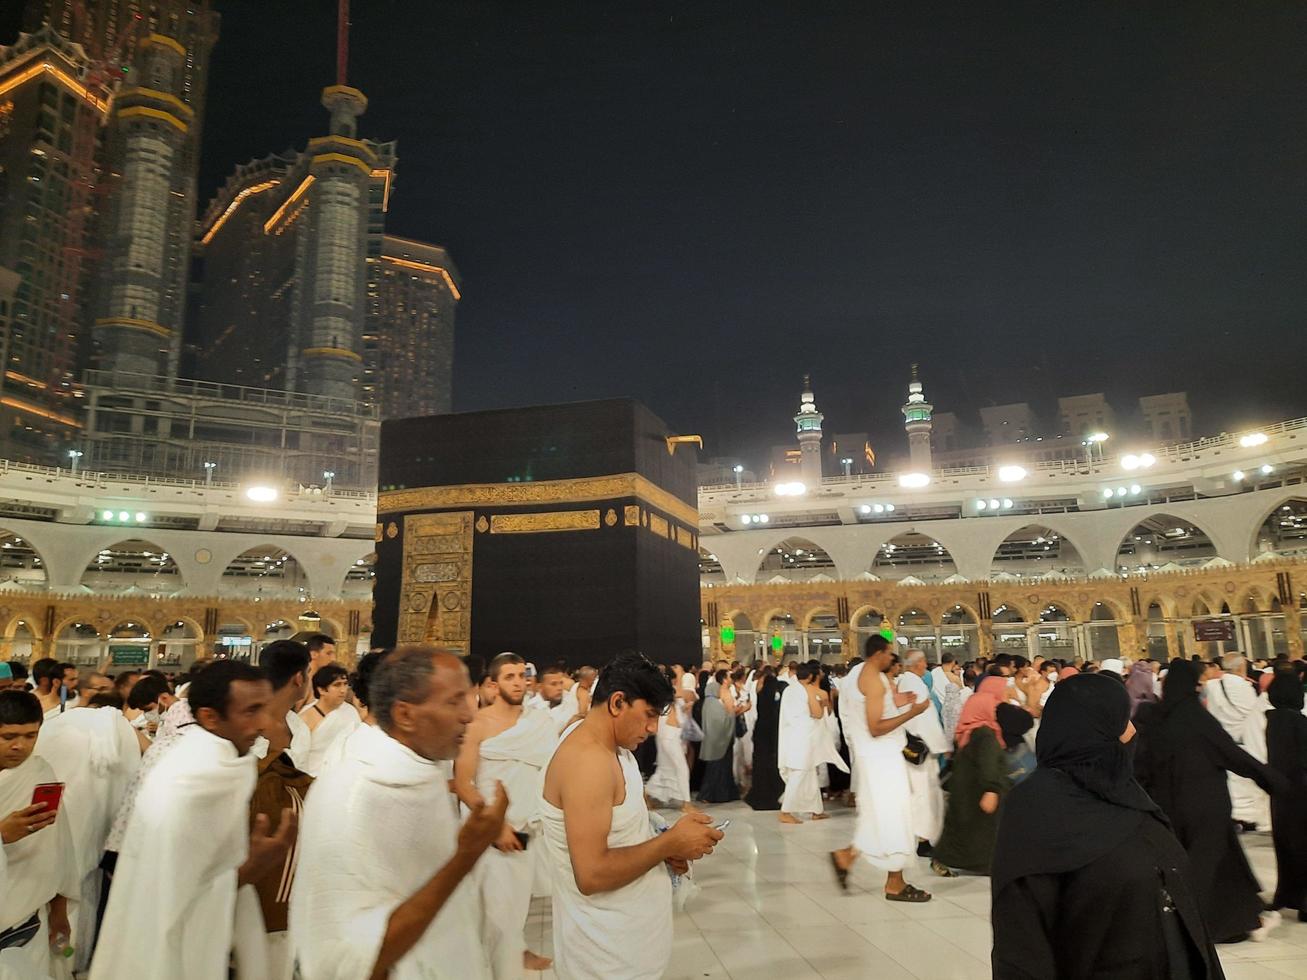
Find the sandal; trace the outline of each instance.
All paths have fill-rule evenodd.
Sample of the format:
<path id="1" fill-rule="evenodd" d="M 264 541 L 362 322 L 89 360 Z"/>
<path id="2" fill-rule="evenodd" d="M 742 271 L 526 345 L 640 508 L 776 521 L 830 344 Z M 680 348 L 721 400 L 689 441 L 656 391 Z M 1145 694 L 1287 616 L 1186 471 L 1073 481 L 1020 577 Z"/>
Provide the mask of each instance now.
<path id="1" fill-rule="evenodd" d="M 884 892 L 886 900 L 891 902 L 922 903 L 930 901 L 932 897 L 929 893 L 906 883 L 904 888 L 898 893 Z"/>
<path id="2" fill-rule="evenodd" d="M 835 852 L 829 852 L 830 860 L 836 876 L 837 883 L 842 891 L 847 892 L 849 888 L 848 881 L 850 870 L 840 866 Z"/>
<path id="3" fill-rule="evenodd" d="M 956 878 L 959 874 L 937 860 L 932 859 L 930 863 L 930 868 L 936 875 L 946 878 Z"/>

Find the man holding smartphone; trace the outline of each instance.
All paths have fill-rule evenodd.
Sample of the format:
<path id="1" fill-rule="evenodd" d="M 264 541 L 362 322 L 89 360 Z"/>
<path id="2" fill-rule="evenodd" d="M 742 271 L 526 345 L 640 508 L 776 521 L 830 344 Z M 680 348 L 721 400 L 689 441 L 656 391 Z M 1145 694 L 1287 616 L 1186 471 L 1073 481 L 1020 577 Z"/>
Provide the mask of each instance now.
<path id="1" fill-rule="evenodd" d="M 71 859 L 73 848 L 67 821 L 57 819 L 62 787 L 49 764 L 33 753 L 44 712 L 37 696 L 23 690 L 0 691 L 0 815 L 0 837 L 7 874 L 0 884 L 0 975 L 45 976 L 50 972 L 50 943 L 53 936 L 70 937 L 67 898 L 77 896 L 79 885 Z"/>
<path id="2" fill-rule="evenodd" d="M 544 770 L 557 740 L 557 726 L 548 709 L 524 709 L 527 665 L 519 654 L 502 653 L 489 662 L 486 674 L 497 690 L 493 703 L 481 709 L 467 729 L 454 769 L 454 788 L 461 801 L 472 811 L 493 797 L 496 783 L 502 783 L 510 801 L 500 836 L 486 856 L 481 885 L 486 922 L 486 943 L 496 979 L 520 977 L 523 970 L 538 971 L 549 969 L 553 962 L 526 949 L 524 932 L 530 908 L 537 852 L 528 850 L 529 840 L 537 832 Z"/>

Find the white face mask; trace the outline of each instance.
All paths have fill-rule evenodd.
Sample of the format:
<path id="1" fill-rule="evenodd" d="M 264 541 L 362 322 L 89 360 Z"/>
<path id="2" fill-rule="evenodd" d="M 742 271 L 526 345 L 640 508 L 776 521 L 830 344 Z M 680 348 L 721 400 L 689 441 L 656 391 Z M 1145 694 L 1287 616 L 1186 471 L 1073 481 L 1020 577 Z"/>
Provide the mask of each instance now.
<path id="1" fill-rule="evenodd" d="M 1058 675 L 1056 671 L 1050 671 L 1046 676 L 1050 683 L 1057 683 Z"/>

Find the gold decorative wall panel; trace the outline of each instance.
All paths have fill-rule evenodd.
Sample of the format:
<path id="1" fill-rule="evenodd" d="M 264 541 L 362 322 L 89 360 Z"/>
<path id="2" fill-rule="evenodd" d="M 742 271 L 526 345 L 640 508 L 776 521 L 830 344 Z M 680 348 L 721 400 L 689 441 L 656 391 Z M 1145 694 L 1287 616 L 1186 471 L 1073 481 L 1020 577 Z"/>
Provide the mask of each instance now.
<path id="1" fill-rule="evenodd" d="M 698 509 L 634 472 L 611 476 L 565 480 L 417 488 L 384 491 L 379 495 L 378 514 L 386 514 L 457 507 L 461 508 L 590 502 L 633 497 L 670 515 L 692 527 L 698 526 Z"/>
<path id="2" fill-rule="evenodd" d="M 403 564 L 398 631 L 398 642 L 430 642 L 463 652 L 470 648 L 470 625 L 473 547 L 473 513 L 461 512 L 404 516 Z"/>
<path id="3" fill-rule="evenodd" d="M 597 509 L 583 511 L 569 511 L 528 514 L 499 514 L 491 516 L 490 534 L 509 534 L 596 530 L 600 528 L 600 513 Z"/>
<path id="4" fill-rule="evenodd" d="M 649 528 L 656 534 L 662 537 L 669 537 L 669 526 L 667 521 L 661 516 L 651 513 L 649 516 Z"/>

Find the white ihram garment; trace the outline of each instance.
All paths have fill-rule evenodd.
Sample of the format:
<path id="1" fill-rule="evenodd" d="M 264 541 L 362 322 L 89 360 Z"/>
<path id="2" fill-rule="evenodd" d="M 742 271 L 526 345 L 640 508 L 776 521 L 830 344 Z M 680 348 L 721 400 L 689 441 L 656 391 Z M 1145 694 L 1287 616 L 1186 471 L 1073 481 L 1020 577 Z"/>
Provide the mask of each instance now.
<path id="1" fill-rule="evenodd" d="M 823 813 L 818 773 L 818 767 L 830 763 L 847 772 L 847 767 L 836 750 L 830 728 L 825 719 L 811 717 L 808 690 L 804 685 L 794 682 L 787 685 L 782 693 L 778 737 L 778 767 L 785 782 L 785 790 L 781 802 L 782 813 Z"/>
<path id="2" fill-rule="evenodd" d="M 902 726 L 882 737 L 872 737 L 867 722 L 866 701 L 859 684 L 865 663 L 853 667 L 841 688 L 840 715 L 852 752 L 856 757 L 857 784 L 856 788 L 857 818 L 852 846 L 874 867 L 888 872 L 904 870 L 915 860 L 916 842 L 912 830 L 912 811 L 907 763 L 902 754 L 907 736 Z M 890 684 L 881 676 L 885 688 L 882 717 L 891 718 L 898 714 Z"/>
<path id="3" fill-rule="evenodd" d="M 99 941 L 91 967 L 90 980 L 172 980 L 227 980 L 230 953 L 236 948 L 240 977 L 252 980 L 266 976 L 266 939 L 256 893 L 250 885 L 237 891 L 237 874 L 248 853 L 250 800 L 256 780 L 256 764 L 252 755 L 239 755 L 232 743 L 197 726 L 187 729 L 144 779 L 123 839 Z"/>
<path id="4" fill-rule="evenodd" d="M 140 765 L 141 752 L 135 731 L 117 708 L 74 708 L 41 725 L 35 751 L 51 765 L 57 780 L 65 784 L 63 800 L 73 848 L 71 857 L 80 885 L 79 896 L 69 909 L 75 958 L 72 965 L 80 973 L 88 968 L 95 937 L 96 913 L 99 904 L 103 874 L 99 868 L 110 829 L 130 783 Z"/>
<path id="5" fill-rule="evenodd" d="M 333 756 L 333 747 L 340 741 L 346 738 L 363 723 L 357 710 L 346 701 L 326 715 L 316 727 L 309 731 L 306 723 L 299 719 L 310 735 L 307 758 L 295 760 L 297 768 L 316 778 L 320 775 L 327 759 Z"/>
<path id="6" fill-rule="evenodd" d="M 1237 675 L 1226 674 L 1205 683 L 1207 709 L 1237 743 L 1243 746 L 1249 723 L 1265 723 L 1257 707 L 1257 693 L 1250 683 Z M 1263 830 L 1270 826 L 1269 796 L 1251 779 L 1227 772 L 1227 781 L 1232 804 L 1233 819 L 1257 824 Z"/>
<path id="7" fill-rule="evenodd" d="M 673 935 L 671 882 L 666 867 L 660 864 L 621 888 L 600 894 L 582 895 L 577 887 L 569 853 L 563 812 L 546 800 L 542 801 L 543 837 L 553 883 L 554 974 L 570 980 L 657 980 L 662 977 L 670 959 Z M 618 748 L 618 757 L 624 780 L 624 800 L 612 809 L 612 822 L 606 845 L 611 849 L 639 845 L 653 836 L 638 766 L 631 752 Z"/>
<path id="8" fill-rule="evenodd" d="M 7 866 L 7 881 L 0 877 L 0 932 L 22 925 L 36 912 L 41 912 L 41 926 L 37 934 L 23 946 L 0 950 L 0 979 L 9 980 L 45 980 L 51 968 L 45 909 L 47 903 L 60 894 L 76 899 L 81 883 L 72 859 L 73 847 L 68 814 L 62 803 L 54 824 L 23 839 L 0 847 L 4 855 L 0 862 Z M 55 773 L 46 760 L 34 754 L 20 766 L 0 771 L 0 816 L 30 806 L 34 788 L 40 784 L 58 781 Z"/>
<path id="9" fill-rule="evenodd" d="M 937 841 L 942 830 L 944 813 L 944 798 L 939 779 L 938 755 L 951 751 L 952 746 L 945 736 L 938 715 L 933 706 L 903 725 L 906 730 L 922 739 L 930 754 L 920 765 L 907 765 L 913 817 L 912 828 L 915 836 L 933 843 Z M 914 673 L 906 671 L 897 678 L 898 691 L 912 695 L 918 701 L 930 701 L 929 692 L 923 680 Z"/>
<path id="10" fill-rule="evenodd" d="M 348 737 L 345 755 L 326 768 L 307 795 L 300 831 L 300 854 L 289 910 L 290 941 L 303 980 L 364 980 L 371 976 L 390 918 L 396 908 L 424 886 L 456 854 L 459 823 L 454 800 L 447 787 L 447 767 L 423 758 L 375 727 L 363 726 Z M 389 980 L 484 980 L 492 975 L 481 941 L 481 905 L 475 874 L 461 881 L 418 941 L 390 970 Z"/>
<path id="11" fill-rule="evenodd" d="M 646 786 L 646 792 L 651 799 L 664 803 L 682 803 L 690 801 L 690 774 L 681 727 L 670 725 L 665 714 L 659 721 L 656 737 L 657 760 L 656 770 Z"/>
<path id="12" fill-rule="evenodd" d="M 522 976 L 526 926 L 540 848 L 539 817 L 544 771 L 557 740 L 556 723 L 547 710 L 524 710 L 516 723 L 507 730 L 481 743 L 476 782 L 477 789 L 487 801 L 494 799 L 496 782 L 502 783 L 510 801 L 506 820 L 516 831 L 527 831 L 531 840 L 525 851 L 504 853 L 492 847 L 482 856 L 479 880 L 484 911 L 485 941 L 495 980 L 517 980 Z"/>

